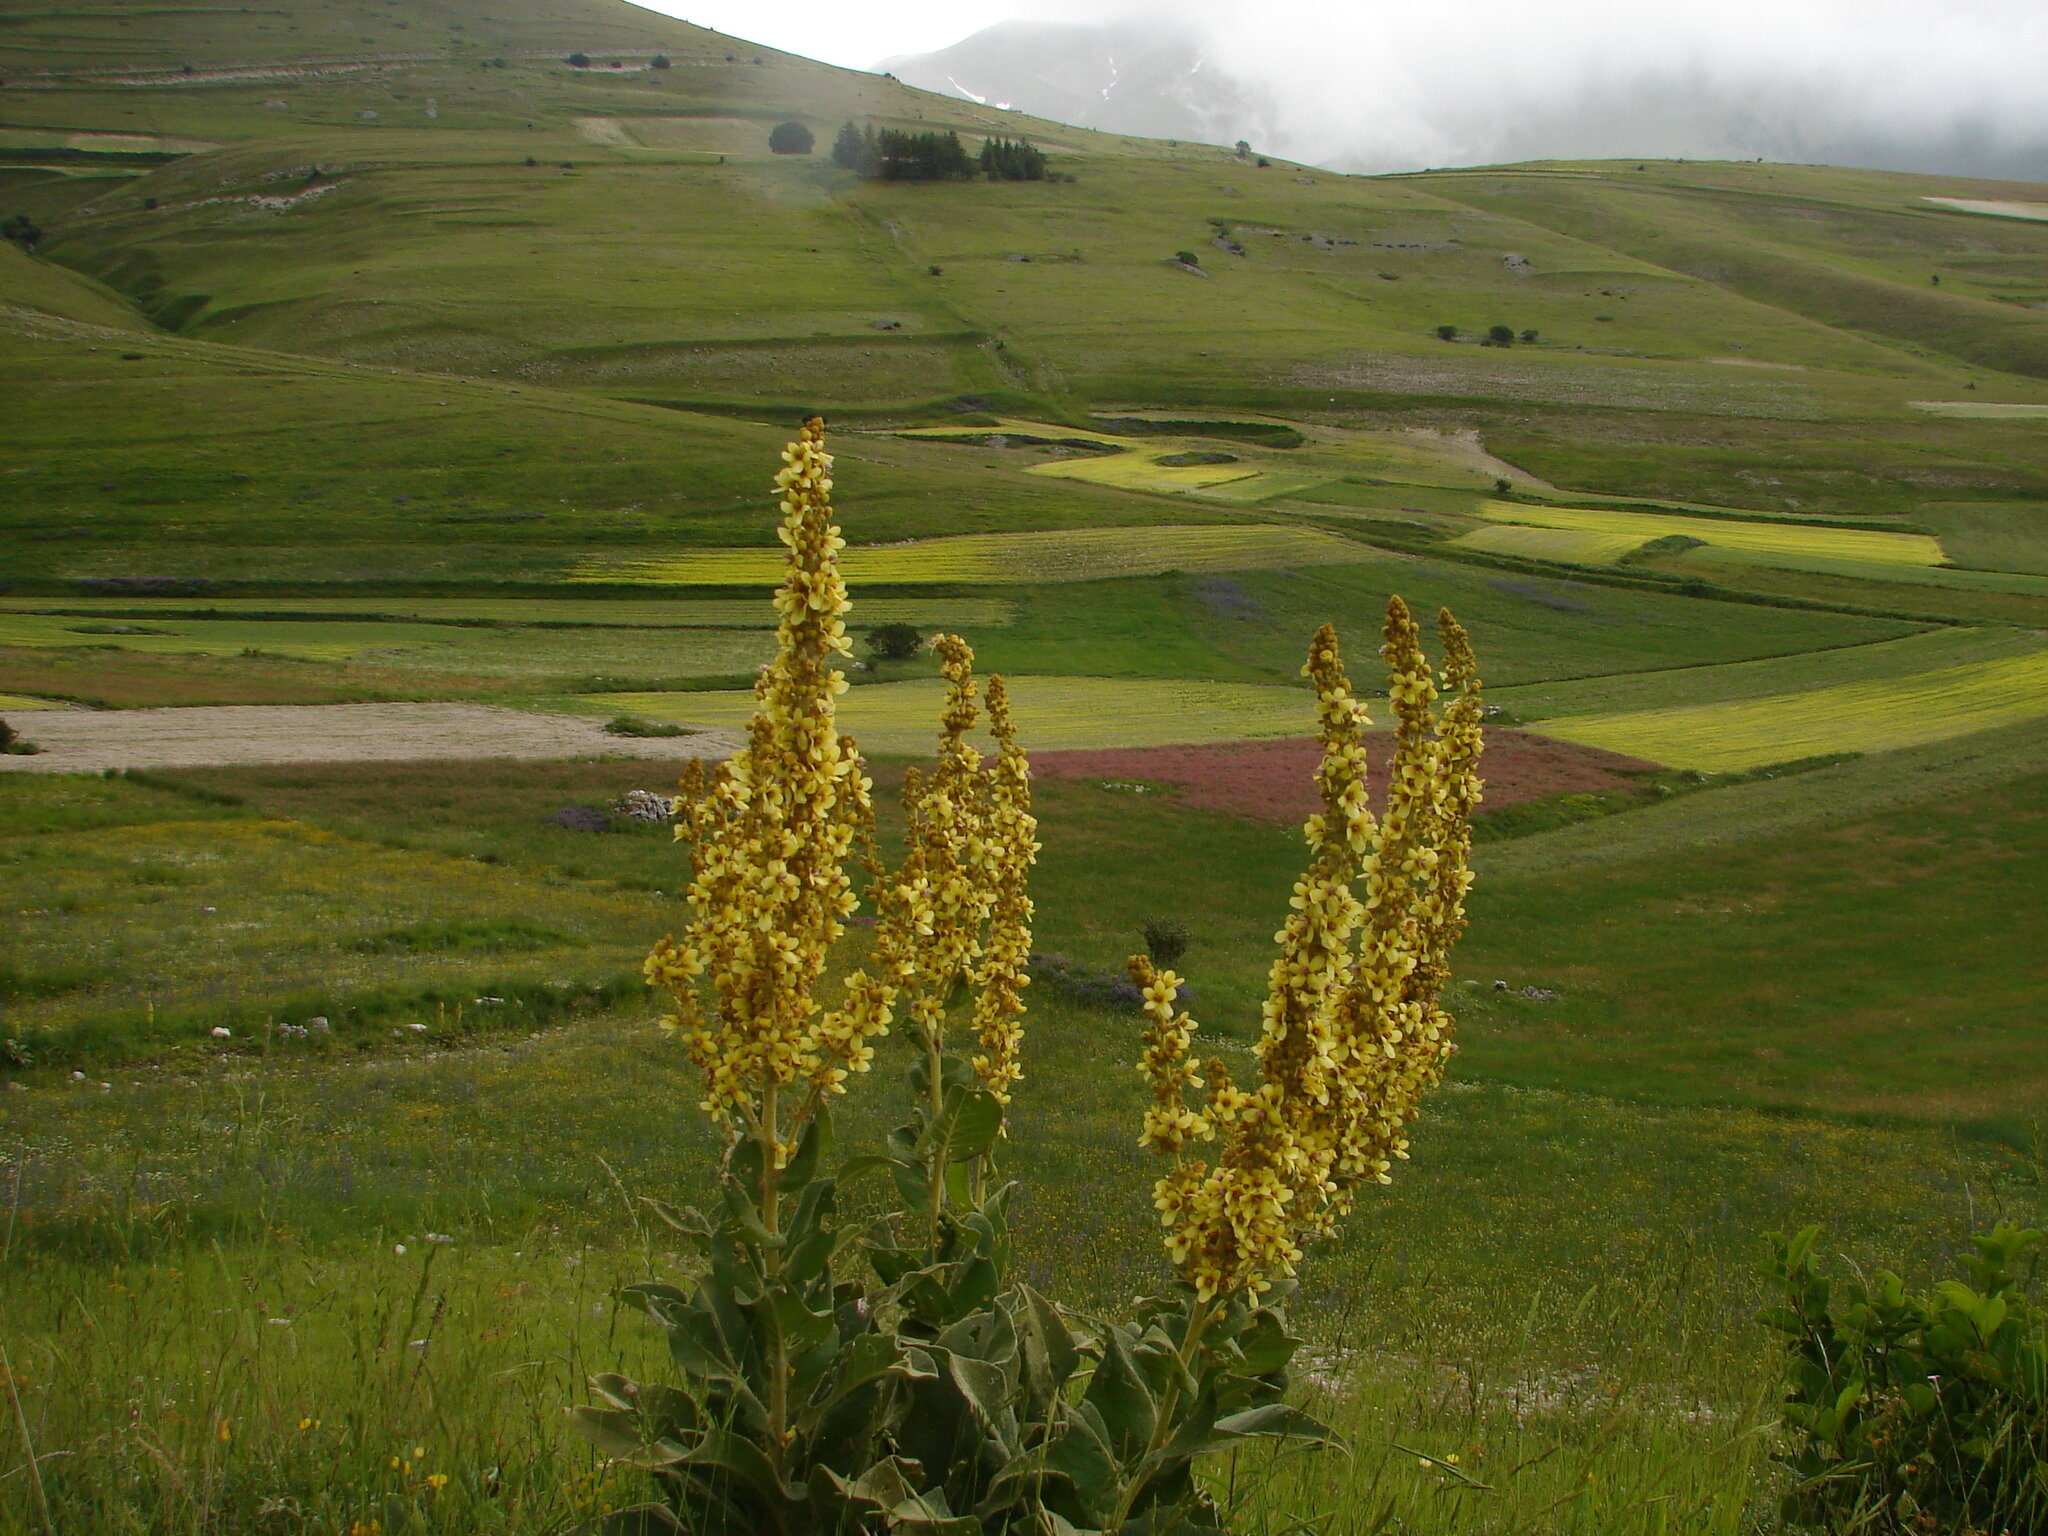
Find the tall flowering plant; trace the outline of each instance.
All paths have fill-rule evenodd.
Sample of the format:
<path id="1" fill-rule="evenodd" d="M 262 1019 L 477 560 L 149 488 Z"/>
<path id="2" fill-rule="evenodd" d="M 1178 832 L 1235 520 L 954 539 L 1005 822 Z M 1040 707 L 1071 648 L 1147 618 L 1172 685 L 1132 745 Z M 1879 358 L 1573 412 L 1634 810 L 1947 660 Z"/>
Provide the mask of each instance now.
<path id="1" fill-rule="evenodd" d="M 762 675 L 745 748 L 709 776 L 692 764 L 677 804 L 677 836 L 692 852 L 691 922 L 648 956 L 646 977 L 670 1002 L 663 1021 L 703 1078 L 703 1107 L 726 1134 L 715 1212 L 653 1207 L 700 1248 L 704 1271 L 692 1289 L 644 1283 L 620 1293 L 666 1328 L 679 1381 L 647 1385 L 604 1374 L 575 1422 L 600 1451 L 652 1473 L 661 1497 L 596 1522 L 601 1535 L 814 1536 L 907 1531 L 919 1536 L 1169 1536 L 1219 1530 L 1225 1517 L 1195 1477 L 1200 1458 L 1257 1438 L 1320 1442 L 1334 1437 L 1282 1400 L 1295 1341 L 1281 1309 L 1304 1243 L 1329 1231 L 1363 1185 L 1386 1181 L 1420 1097 L 1448 1061 L 1451 1023 L 1438 1002 L 1462 914 L 1480 738 L 1478 684 L 1465 634 L 1443 615 L 1445 710 L 1405 606 L 1389 604 L 1385 649 L 1397 734 L 1387 805 L 1376 818 L 1366 802 L 1365 706 L 1351 692 L 1329 627 L 1316 634 L 1308 665 L 1322 717 L 1321 811 L 1305 828 L 1312 855 L 1279 940 L 1253 1087 L 1192 1056 L 1195 1023 L 1175 1006 L 1180 978 L 1133 957 L 1148 1016 L 1142 1068 L 1153 1092 L 1140 1140 L 1170 1162 L 1155 1191 L 1179 1285 L 1123 1322 L 1079 1318 L 1009 1277 L 1008 1186 L 998 1178 L 1006 1108 L 1019 1082 L 1032 911 L 1026 880 L 1037 851 L 1026 762 L 1000 677 L 978 685 L 964 640 L 933 638 L 947 688 L 934 767 L 904 779 L 905 857 L 889 872 L 873 856 L 872 780 L 835 718 L 847 608 L 821 423 L 808 422 L 776 477 L 789 573 L 777 594 L 778 656 Z M 830 1103 L 869 1067 L 892 1025 L 909 1035 L 910 1116 L 878 1153 L 832 1166 Z M 885 1171 L 900 1209 L 855 1231 L 838 1223 L 840 1180 Z M 865 860 L 876 924 L 861 965 L 836 967 L 858 899 L 847 865 Z M 987 760 L 967 740 L 985 713 L 996 754 Z"/>

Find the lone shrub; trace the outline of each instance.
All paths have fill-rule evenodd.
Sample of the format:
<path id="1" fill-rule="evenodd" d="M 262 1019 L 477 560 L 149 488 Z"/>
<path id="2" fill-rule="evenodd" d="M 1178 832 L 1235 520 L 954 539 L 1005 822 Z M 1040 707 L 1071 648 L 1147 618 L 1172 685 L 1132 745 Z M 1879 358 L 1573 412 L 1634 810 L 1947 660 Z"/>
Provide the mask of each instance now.
<path id="1" fill-rule="evenodd" d="M 1765 1310 L 1760 1320 L 1783 1335 L 1790 1381 L 1781 1416 L 1797 1442 L 1781 1459 L 1797 1479 L 1783 1510 L 1792 1523 L 1885 1536 L 1916 1536 L 1929 1531 L 2040 1532 L 2048 1523 L 2048 1316 L 2023 1292 L 2019 1260 L 2045 1243 L 2043 1231 L 2005 1223 L 1974 1239 L 1965 1281 L 1945 1281 L 1928 1294 L 1911 1294 L 1897 1275 L 1881 1270 L 1868 1282 L 1852 1281 L 1836 1302 L 1812 1255 L 1819 1228 L 1769 1236 L 1773 1251 L 1760 1270 L 1782 1290 L 1784 1304 Z"/>
<path id="2" fill-rule="evenodd" d="M 924 637 L 914 625 L 902 622 L 893 622 L 876 626 L 868 630 L 865 636 L 865 643 L 872 657 L 878 661 L 905 660 L 917 654 L 924 644 Z"/>
<path id="3" fill-rule="evenodd" d="M 1496 346 L 1511 346 L 1515 339 L 1515 334 L 1512 328 L 1504 324 L 1495 324 L 1489 328 L 1487 335 L 1489 340 Z"/>
<path id="4" fill-rule="evenodd" d="M 1169 918 L 1152 918 L 1143 924 L 1141 930 L 1148 957 L 1156 969 L 1170 969 L 1184 957 L 1189 941 L 1189 933 L 1185 923 Z"/>
<path id="5" fill-rule="evenodd" d="M 674 738 L 698 734 L 690 728 L 674 723 L 653 721 L 635 715 L 619 715 L 608 722 L 603 728 L 607 733 L 623 737 L 642 738 Z"/>
<path id="6" fill-rule="evenodd" d="M 1259 1440 L 1328 1445 L 1335 1435 L 1283 1400 L 1295 1349 L 1283 1311 L 1304 1242 L 1329 1232 L 1360 1188 L 1386 1181 L 1409 1121 L 1450 1056 L 1450 1021 L 1436 1003 L 1462 919 L 1481 712 L 1469 645 L 1448 614 L 1440 622 L 1453 701 L 1444 713 L 1406 606 L 1390 601 L 1385 635 L 1397 734 L 1389 806 L 1381 820 L 1366 805 L 1365 708 L 1352 692 L 1328 625 L 1313 639 L 1308 666 L 1322 722 L 1322 812 L 1305 827 L 1314 851 L 1274 961 L 1257 1085 L 1240 1091 L 1218 1060 L 1196 1066 L 1179 977 L 1133 955 L 1127 973 L 1149 1020 L 1141 1069 L 1153 1092 L 1140 1141 L 1173 1161 L 1155 1190 L 1178 1283 L 1119 1321 L 1070 1314 L 1009 1273 L 1012 1185 L 999 1179 L 1008 1104 L 1024 1075 L 1021 1053 L 1033 910 L 1025 883 L 1037 853 L 1028 768 L 1000 677 L 979 688 L 964 640 L 935 637 L 946 687 L 934 767 L 905 774 L 903 863 L 867 888 L 876 914 L 870 941 L 842 954 L 845 923 L 859 905 L 846 863 L 872 837 L 871 783 L 854 741 L 837 730 L 838 658 L 849 651 L 822 422 L 809 421 L 777 476 L 788 576 L 776 595 L 778 642 L 742 752 L 710 774 L 693 760 L 673 809 L 692 860 L 687 927 L 655 944 L 644 972 L 670 1006 L 662 1024 L 703 1075 L 704 1106 L 726 1136 L 711 1213 L 647 1203 L 698 1252 L 692 1285 L 632 1284 L 619 1293 L 667 1331 L 673 1385 L 599 1374 L 575 1423 L 602 1454 L 653 1476 L 658 1497 L 584 1527 L 598 1536 L 873 1536 L 1220 1532 L 1224 1516 L 1194 1474 L 1200 1460 Z M 830 1103 L 873 1065 L 875 1039 L 899 1024 L 909 1032 L 909 1115 L 875 1153 L 835 1166 Z M 879 1174 L 891 1214 L 842 1230 L 840 1183 Z M 985 706 L 994 759 L 967 744 Z"/>
<path id="7" fill-rule="evenodd" d="M 663 54 L 654 54 L 649 61 L 649 68 L 657 70 L 669 70 L 672 66 L 672 62 L 669 57 Z"/>
<path id="8" fill-rule="evenodd" d="M 591 61 L 587 54 L 577 51 L 567 56 L 566 62 L 573 67 L 581 69 L 590 67 Z"/>
<path id="9" fill-rule="evenodd" d="M 1191 267 L 1199 267 L 1199 260 L 1197 254 L 1189 250 L 1179 250 L 1175 254 L 1174 260 L 1181 265 Z"/>
<path id="10" fill-rule="evenodd" d="M 1457 326 L 1450 324 L 1442 324 L 1435 327 L 1435 334 L 1444 341 L 1455 341 L 1460 333 Z"/>
<path id="11" fill-rule="evenodd" d="M 789 121 L 777 125 L 770 131 L 769 144 L 772 152 L 781 155 L 807 155 L 813 152 L 815 140 L 811 130 L 801 122 Z"/>

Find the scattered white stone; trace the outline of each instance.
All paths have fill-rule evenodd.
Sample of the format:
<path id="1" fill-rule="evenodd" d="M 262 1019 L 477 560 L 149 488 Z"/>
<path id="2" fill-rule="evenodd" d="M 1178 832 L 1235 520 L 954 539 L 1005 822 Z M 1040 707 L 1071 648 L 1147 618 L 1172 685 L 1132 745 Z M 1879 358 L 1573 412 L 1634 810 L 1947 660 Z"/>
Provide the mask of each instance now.
<path id="1" fill-rule="evenodd" d="M 210 1032 L 213 1037 L 222 1039 L 231 1038 L 232 1032 L 228 1027 L 220 1026 L 216 1026 Z"/>

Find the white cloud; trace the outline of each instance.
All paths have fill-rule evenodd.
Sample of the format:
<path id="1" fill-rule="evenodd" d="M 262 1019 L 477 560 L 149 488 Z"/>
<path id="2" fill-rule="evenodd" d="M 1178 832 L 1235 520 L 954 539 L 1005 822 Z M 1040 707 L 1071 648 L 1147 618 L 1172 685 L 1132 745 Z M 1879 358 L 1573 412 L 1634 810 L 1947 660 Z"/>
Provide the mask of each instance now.
<path id="1" fill-rule="evenodd" d="M 794 0 L 767 9 L 726 0 L 680 4 L 659 7 L 779 47 L 861 68 L 887 55 L 930 51 L 1010 16 L 1095 23 L 1141 17 L 1203 38 L 1214 65 L 1261 89 L 1269 103 L 1261 145 L 1293 158 L 1371 168 L 1466 163 L 1517 154 L 1749 154 L 1797 160 L 1805 147 L 1855 141 L 1967 140 L 1988 152 L 2047 143 L 2048 5 L 2041 0 L 1437 0 L 1173 0 L 997 0 L 973 11 L 923 0 L 872 0 L 861 6 Z M 1523 142 L 1537 122 L 1543 139 Z"/>

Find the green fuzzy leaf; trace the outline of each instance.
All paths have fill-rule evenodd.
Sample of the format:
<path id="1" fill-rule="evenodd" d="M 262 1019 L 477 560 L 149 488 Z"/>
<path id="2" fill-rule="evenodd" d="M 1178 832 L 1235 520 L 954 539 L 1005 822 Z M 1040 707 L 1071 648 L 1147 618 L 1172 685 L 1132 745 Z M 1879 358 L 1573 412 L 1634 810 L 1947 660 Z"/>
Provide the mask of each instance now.
<path id="1" fill-rule="evenodd" d="M 1336 1432 L 1298 1409 L 1286 1404 L 1269 1404 L 1217 1419 L 1215 1431 L 1234 1439 L 1273 1438 L 1339 1446 L 1344 1443 Z"/>
<path id="2" fill-rule="evenodd" d="M 591 1390 L 614 1408 L 626 1412 L 635 1413 L 639 1411 L 639 1387 L 624 1376 L 613 1373 L 599 1373 L 590 1378 Z"/>
<path id="3" fill-rule="evenodd" d="M 947 1363 L 951 1382 L 967 1404 L 979 1428 L 1008 1458 L 1019 1452 L 1014 1416 L 1009 1409 L 1014 1389 L 1009 1374 L 996 1364 L 949 1353 Z"/>
<path id="4" fill-rule="evenodd" d="M 832 1129 L 828 1111 L 821 1105 L 800 1134 L 795 1151 L 777 1177 L 778 1187 L 784 1192 L 800 1189 L 814 1179 L 821 1161 L 830 1156 L 833 1140 Z"/>
<path id="5" fill-rule="evenodd" d="M 680 1536 L 686 1529 L 679 1519 L 663 1504 L 642 1504 L 607 1514 L 576 1528 L 571 1536 Z"/>
<path id="6" fill-rule="evenodd" d="M 1159 1410 L 1156 1397 L 1135 1366 L 1122 1328 L 1111 1327 L 1105 1331 L 1102 1342 L 1102 1359 L 1091 1376 L 1083 1400 L 1099 1414 L 1100 1420 L 1119 1461 L 1127 1461 L 1140 1454 L 1153 1435 Z"/>
<path id="7" fill-rule="evenodd" d="M 570 1417 L 577 1430 L 600 1453 L 615 1460 L 623 1460 L 637 1455 L 643 1448 L 639 1416 L 636 1410 L 581 1406 L 570 1409 Z"/>
<path id="8" fill-rule="evenodd" d="M 765 1454 L 750 1440 L 722 1429 L 710 1430 L 685 1459 L 692 1468 L 723 1473 L 735 1480 L 779 1516 L 801 1502 L 801 1491 L 785 1488 Z"/>
<path id="9" fill-rule="evenodd" d="M 690 1238 L 701 1247 L 708 1247 L 713 1235 L 714 1228 L 709 1218 L 695 1208 L 678 1208 L 653 1197 L 642 1197 L 642 1202 L 651 1208 L 664 1223 Z"/>

